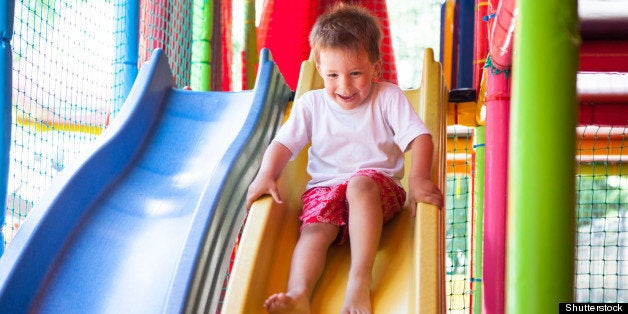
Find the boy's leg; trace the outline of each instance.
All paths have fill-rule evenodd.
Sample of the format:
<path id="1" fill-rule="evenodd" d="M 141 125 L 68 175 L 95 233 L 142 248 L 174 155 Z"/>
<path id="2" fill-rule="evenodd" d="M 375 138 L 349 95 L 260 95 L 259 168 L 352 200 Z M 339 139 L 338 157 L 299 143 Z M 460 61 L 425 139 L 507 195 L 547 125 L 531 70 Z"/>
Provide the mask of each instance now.
<path id="1" fill-rule="evenodd" d="M 370 288 L 372 277 L 372 270 L 380 239 L 383 223 L 383 216 L 381 202 L 381 191 L 379 185 L 372 179 L 366 176 L 354 176 L 348 183 L 346 195 L 349 206 L 349 233 L 351 252 L 351 265 L 343 313 L 353 311 L 363 313 L 371 313 Z"/>
<path id="2" fill-rule="evenodd" d="M 272 313 L 290 312 L 309 313 L 309 303 L 312 292 L 324 269 L 326 260 L 326 254 L 330 245 L 336 238 L 338 234 L 338 227 L 327 223 L 313 223 L 304 227 L 302 231 L 293 253 L 288 284 L 287 292 L 273 295 L 266 300 L 265 307 Z"/>

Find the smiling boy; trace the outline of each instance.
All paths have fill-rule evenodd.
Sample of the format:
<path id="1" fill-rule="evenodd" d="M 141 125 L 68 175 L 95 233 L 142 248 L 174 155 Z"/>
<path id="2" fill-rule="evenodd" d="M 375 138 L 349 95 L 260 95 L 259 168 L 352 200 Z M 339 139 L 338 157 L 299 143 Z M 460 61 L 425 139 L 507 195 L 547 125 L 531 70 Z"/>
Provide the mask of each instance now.
<path id="1" fill-rule="evenodd" d="M 328 248 L 332 243 L 343 244 L 348 239 L 351 251 L 351 265 L 342 313 L 372 313 L 370 290 L 373 266 L 383 225 L 401 211 L 406 201 L 406 193 L 400 183 L 404 170 L 404 152 L 412 149 L 412 160 L 409 179 L 409 200 L 413 212 L 418 201 L 443 206 L 443 195 L 430 179 L 433 146 L 431 137 L 424 124 L 414 111 L 401 89 L 396 85 L 377 81 L 382 64 L 380 56 L 381 30 L 377 19 L 362 7 L 339 3 L 317 20 L 310 34 L 310 43 L 318 71 L 324 82 L 324 89 L 307 92 L 296 101 L 292 113 L 265 152 L 259 172 L 248 189 L 247 206 L 264 194 L 270 194 L 276 202 L 281 202 L 276 181 L 289 160 L 295 157 L 309 143 L 307 172 L 312 178 L 307 185 L 303 199 L 301 234 L 293 253 L 287 290 L 270 296 L 264 305 L 270 313 L 309 313 L 311 295 L 325 267 Z"/>

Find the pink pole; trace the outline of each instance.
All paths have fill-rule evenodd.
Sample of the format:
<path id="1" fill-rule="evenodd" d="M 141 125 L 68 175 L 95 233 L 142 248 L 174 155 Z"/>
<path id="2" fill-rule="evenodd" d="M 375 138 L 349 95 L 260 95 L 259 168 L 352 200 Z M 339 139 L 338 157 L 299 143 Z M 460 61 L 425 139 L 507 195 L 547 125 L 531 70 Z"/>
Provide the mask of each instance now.
<path id="1" fill-rule="evenodd" d="M 499 74 L 493 74 L 487 71 L 486 122 L 485 173 L 484 233 L 483 245 L 484 251 L 482 280 L 484 287 L 482 302 L 483 313 L 490 314 L 504 314 L 505 302 L 504 296 L 505 276 L 507 197 L 507 185 L 509 121 L 510 103 L 510 81 L 503 72 Z"/>
<path id="2" fill-rule="evenodd" d="M 510 69 L 512 62 L 512 48 L 515 25 L 516 21 L 515 14 L 515 0 L 503 0 L 499 3 L 495 20 L 495 21 L 491 30 L 490 55 L 491 55 L 492 65 L 501 70 Z"/>

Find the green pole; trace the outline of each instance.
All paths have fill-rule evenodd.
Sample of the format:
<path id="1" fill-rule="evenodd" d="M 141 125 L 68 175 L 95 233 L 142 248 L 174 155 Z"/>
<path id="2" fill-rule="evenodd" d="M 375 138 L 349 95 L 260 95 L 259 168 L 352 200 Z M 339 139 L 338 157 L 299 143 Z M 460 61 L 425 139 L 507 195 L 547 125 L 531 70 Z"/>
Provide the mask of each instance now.
<path id="1" fill-rule="evenodd" d="M 253 89 L 256 81 L 256 72 L 258 61 L 258 55 L 256 31 L 255 21 L 256 17 L 255 4 L 255 0 L 245 0 L 244 3 L 245 7 L 244 16 L 244 42 L 243 61 L 244 67 L 243 71 L 245 80 L 243 89 Z"/>
<path id="2" fill-rule="evenodd" d="M 473 256 L 473 267 L 471 281 L 473 285 L 472 296 L 472 309 L 474 314 L 482 314 L 482 276 L 483 238 L 484 204 L 484 185 L 485 127 L 483 126 L 477 126 L 475 132 L 475 140 L 474 147 L 475 151 L 474 186 L 474 200 L 473 209 L 474 213 Z"/>
<path id="3" fill-rule="evenodd" d="M 191 80 L 190 85 L 193 90 L 203 91 L 207 91 L 211 89 L 211 50 L 213 11 L 213 1 L 209 0 L 194 0 L 192 11 L 192 44 L 191 67 Z"/>
<path id="4" fill-rule="evenodd" d="M 559 302 L 574 302 L 575 178 L 575 130 L 577 119 L 576 77 L 578 65 L 578 51 L 580 42 L 577 9 L 577 0 L 522 0 L 517 2 L 519 12 L 514 39 L 510 150 L 508 193 L 508 224 L 506 296 L 506 313 L 557 313 Z"/>

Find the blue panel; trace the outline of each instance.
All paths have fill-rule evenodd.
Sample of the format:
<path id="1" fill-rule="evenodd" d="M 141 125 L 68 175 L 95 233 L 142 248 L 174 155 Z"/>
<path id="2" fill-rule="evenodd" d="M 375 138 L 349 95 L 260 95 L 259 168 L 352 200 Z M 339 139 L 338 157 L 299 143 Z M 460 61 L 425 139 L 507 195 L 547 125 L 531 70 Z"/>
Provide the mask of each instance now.
<path id="1" fill-rule="evenodd" d="M 3 1 L 2 6 L 0 9 L 0 38 L 4 41 L 8 41 L 12 38 L 13 32 L 15 1 Z"/>
<path id="2" fill-rule="evenodd" d="M 12 51 L 10 43 L 13 33 L 14 5 L 14 1 L 4 1 L 0 10 L 0 111 L 0 206 L 3 210 L 0 213 L 0 226 L 4 226 L 5 218 L 6 198 L 10 156 L 11 127 L 12 119 Z M 4 249 L 4 236 L 0 231 L 0 257 L 3 253 Z"/>
<path id="3" fill-rule="evenodd" d="M 473 72 L 474 32 L 475 0 L 459 0 L 460 5 L 459 16 L 459 23 L 460 31 L 458 41 L 459 42 L 454 44 L 459 46 L 458 53 L 458 71 L 457 88 L 470 88 L 473 84 Z"/>

